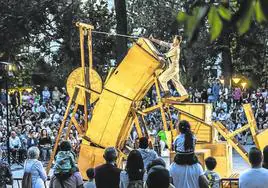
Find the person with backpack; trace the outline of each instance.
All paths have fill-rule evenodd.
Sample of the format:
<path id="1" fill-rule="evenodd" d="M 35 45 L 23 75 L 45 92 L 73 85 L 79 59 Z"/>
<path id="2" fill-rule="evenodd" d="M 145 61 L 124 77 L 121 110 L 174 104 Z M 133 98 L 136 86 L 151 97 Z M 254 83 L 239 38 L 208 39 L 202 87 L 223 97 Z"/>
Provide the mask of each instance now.
<path id="1" fill-rule="evenodd" d="M 145 172 L 143 160 L 141 154 L 138 150 L 132 150 L 129 154 L 128 156 L 125 170 L 120 173 L 120 188 L 143 188 L 144 182 L 144 176 Z"/>
<path id="2" fill-rule="evenodd" d="M 4 188 L 8 187 L 5 185 L 9 184 L 7 185 L 12 185 L 13 183 L 12 173 L 10 168 L 9 165 L 2 160 L 2 151 L 0 148 L 0 170 L 1 168 L 0 173 L 0 188 Z"/>
<path id="3" fill-rule="evenodd" d="M 55 161 L 54 172 L 51 178 L 49 188 L 83 188 L 83 178 L 76 165 L 75 158 L 75 154 L 73 153 L 71 143 L 68 141 L 64 141 L 60 144 L 59 148 L 59 151 L 56 156 Z"/>
<path id="4" fill-rule="evenodd" d="M 70 142 L 68 141 L 63 141 L 60 145 L 60 150 L 57 154 L 55 158 L 55 162 L 54 171 L 55 176 L 61 179 L 63 178 L 67 179 L 69 177 L 75 172 L 79 171 L 77 165 L 76 167 L 75 155 L 72 151 L 72 147 Z"/>
<path id="5" fill-rule="evenodd" d="M 45 188 L 45 183 L 47 179 L 47 176 L 44 168 L 41 162 L 41 161 L 38 160 L 40 153 L 38 147 L 30 147 L 28 150 L 28 156 L 24 166 L 24 173 L 22 181 L 22 188 Z"/>

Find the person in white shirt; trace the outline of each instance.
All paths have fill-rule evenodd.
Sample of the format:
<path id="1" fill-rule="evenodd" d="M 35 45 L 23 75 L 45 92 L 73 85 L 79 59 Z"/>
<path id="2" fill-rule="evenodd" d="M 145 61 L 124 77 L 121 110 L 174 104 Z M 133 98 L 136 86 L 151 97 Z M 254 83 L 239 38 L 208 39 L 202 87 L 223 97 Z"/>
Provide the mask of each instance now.
<path id="1" fill-rule="evenodd" d="M 262 167 L 262 162 L 263 158 L 262 153 L 258 148 L 254 147 L 253 146 L 250 150 L 249 155 L 249 161 L 251 165 L 251 168 L 242 173 L 239 178 L 239 187 L 242 188 L 266 188 L 268 184 L 268 170 L 263 168 Z"/>
<path id="2" fill-rule="evenodd" d="M 15 131 L 12 131 L 11 133 L 11 137 L 9 139 L 9 145 L 11 153 L 13 158 L 16 159 L 16 157 L 17 151 L 19 154 L 19 162 L 22 162 L 23 160 L 23 150 L 21 148 L 21 141 L 18 136 L 17 136 Z"/>

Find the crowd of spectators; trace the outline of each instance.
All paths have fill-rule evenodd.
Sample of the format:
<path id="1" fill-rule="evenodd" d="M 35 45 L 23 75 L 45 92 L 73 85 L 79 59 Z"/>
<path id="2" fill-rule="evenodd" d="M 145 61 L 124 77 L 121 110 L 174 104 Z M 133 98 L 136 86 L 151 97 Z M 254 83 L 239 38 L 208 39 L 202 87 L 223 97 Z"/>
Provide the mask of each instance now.
<path id="1" fill-rule="evenodd" d="M 9 138 L 9 145 L 13 159 L 17 159 L 19 162 L 23 162 L 26 157 L 26 153 L 27 149 L 33 146 L 37 146 L 41 152 L 40 156 L 43 162 L 48 161 L 49 158 L 62 120 L 66 109 L 68 98 L 65 88 L 60 90 L 56 87 L 49 92 L 48 87 L 44 87 L 39 93 L 35 88 L 30 91 L 25 90 L 21 93 L 16 91 L 13 93 L 9 93 L 8 100 L 6 98 L 6 91 L 2 88 L 0 95 L 0 145 L 2 150 L 6 151 L 7 147 L 6 143 L 7 139 L 7 115 L 6 100 L 8 102 L 8 110 L 10 130 L 11 134 Z M 80 141 L 76 129 L 72 128 L 69 135 L 69 139 L 75 152 L 78 150 Z M 76 117 L 80 123 L 83 119 L 82 112 L 79 108 Z M 68 116 L 66 123 L 67 124 L 71 118 Z M 65 133 L 66 129 L 63 130 Z"/>
<path id="2" fill-rule="evenodd" d="M 73 160 L 76 156 L 72 148 L 70 141 L 65 141 L 61 142 L 56 158 L 53 172 L 49 184 L 50 188 L 127 188 L 200 188 L 220 188 L 220 176 L 214 170 L 217 165 L 216 159 L 212 157 L 205 158 L 205 170 L 199 163 L 195 154 L 195 146 L 196 138 L 191 131 L 188 121 L 181 121 L 178 126 L 180 133 L 173 143 L 176 153 L 174 160 L 168 167 L 164 160 L 155 154 L 155 151 L 149 148 L 149 143 L 146 137 L 139 138 L 139 148 L 131 151 L 128 155 L 124 169 L 119 168 L 116 163 L 118 153 L 115 148 L 109 147 L 105 149 L 103 156 L 105 162 L 95 168 L 89 168 L 86 172 L 88 180 L 84 182 L 75 161 Z M 268 161 L 268 146 L 266 146 L 262 152 L 258 148 L 252 147 L 249 152 L 249 161 L 252 167 L 242 172 L 239 178 L 239 188 L 265 188 L 268 183 L 268 171 L 267 167 Z M 42 163 L 38 160 L 40 153 L 38 147 L 33 146 L 28 149 L 27 155 L 27 159 L 24 165 L 24 175 L 22 181 L 23 187 L 46 188 L 45 183 L 48 178 Z M 0 186 L 5 188 L 7 184 L 12 184 L 13 179 L 10 167 L 0 159 L 1 174 L 0 172 Z M 0 158 L 3 152 L 0 149 Z M 151 157 L 148 158 L 148 153 L 151 153 Z M 141 151 L 147 150 L 146 154 Z M 29 174 L 31 174 L 30 178 L 27 178 Z"/>
<path id="3" fill-rule="evenodd" d="M 0 145 L 3 150 L 6 150 L 7 129 L 6 113 L 7 115 L 6 101 L 8 101 L 9 107 L 9 122 L 11 127 L 10 146 L 13 157 L 17 157 L 21 163 L 26 157 L 26 149 L 32 146 L 38 146 L 41 152 L 41 160 L 46 162 L 49 158 L 51 150 L 57 136 L 58 130 L 64 115 L 66 109 L 68 98 L 65 88 L 58 89 L 57 86 L 50 90 L 46 87 L 40 90 L 33 89 L 29 92 L 26 90 L 20 93 L 16 91 L 8 94 L 8 100 L 6 100 L 6 91 L 1 88 L 0 97 Z M 245 125 L 247 122 L 242 106 L 243 103 L 251 103 L 252 108 L 256 119 L 257 125 L 260 130 L 268 128 L 268 90 L 264 87 L 254 90 L 248 90 L 235 87 L 231 89 L 223 86 L 218 79 L 210 79 L 207 87 L 198 89 L 188 88 L 189 98 L 190 102 L 203 103 L 212 103 L 213 107 L 213 120 L 220 120 L 231 132 Z M 148 124 L 148 130 L 151 135 L 155 135 L 160 142 L 161 150 L 164 150 L 166 140 L 165 135 L 161 133 L 162 122 L 161 121 L 161 115 L 159 111 L 155 111 L 146 116 Z M 143 108 L 157 104 L 157 97 L 156 90 L 153 88 L 145 98 L 142 107 Z M 73 128 L 70 133 L 69 138 L 71 140 L 74 150 L 78 151 L 80 142 L 77 131 Z M 248 139 L 250 134 L 249 130 L 237 135 L 237 139 L 243 144 L 251 144 L 253 139 Z M 175 124 L 178 122 L 176 111 L 171 109 L 171 114 L 166 116 Z M 83 115 L 82 110 L 78 110 L 76 117 L 81 123 L 83 120 Z M 170 85 L 170 91 L 174 97 L 178 94 Z M 137 136 L 135 130 L 131 132 L 134 141 Z"/>

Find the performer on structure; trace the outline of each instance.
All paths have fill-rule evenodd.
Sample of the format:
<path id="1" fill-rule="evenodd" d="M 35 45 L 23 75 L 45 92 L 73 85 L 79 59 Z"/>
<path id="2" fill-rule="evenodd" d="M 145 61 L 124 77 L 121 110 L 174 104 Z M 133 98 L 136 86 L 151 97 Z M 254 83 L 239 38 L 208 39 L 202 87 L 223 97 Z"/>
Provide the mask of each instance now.
<path id="1" fill-rule="evenodd" d="M 170 64 L 168 68 L 159 76 L 159 81 L 165 93 L 165 95 L 169 95 L 170 93 L 167 83 L 167 82 L 171 80 L 180 95 L 186 98 L 188 97 L 188 93 L 182 85 L 179 78 L 179 70 L 180 50 L 180 44 L 182 40 L 181 36 L 176 35 L 173 40 L 173 43 L 169 43 L 155 39 L 152 35 L 148 38 L 152 41 L 162 46 L 169 48 L 168 52 L 164 54 L 165 58 L 169 59 Z"/>

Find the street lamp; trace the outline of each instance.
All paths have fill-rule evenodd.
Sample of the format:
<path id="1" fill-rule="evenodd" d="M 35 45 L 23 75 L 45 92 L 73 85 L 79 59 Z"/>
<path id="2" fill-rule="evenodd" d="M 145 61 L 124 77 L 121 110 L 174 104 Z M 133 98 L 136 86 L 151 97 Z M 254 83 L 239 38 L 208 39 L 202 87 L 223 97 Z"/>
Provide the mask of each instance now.
<path id="1" fill-rule="evenodd" d="M 1 79 L 3 79 L 5 83 L 5 89 L 6 93 L 5 99 L 6 97 L 6 115 L 7 131 L 7 138 L 6 142 L 7 152 L 7 159 L 9 166 L 10 164 L 10 157 L 11 159 L 10 150 L 9 140 L 10 136 L 10 128 L 9 117 L 9 113 L 8 96 L 8 80 L 9 76 L 13 76 L 13 72 L 12 71 L 16 69 L 13 64 L 6 62 L 0 62 L 0 64 L 4 65 L 5 69 L 5 71 L 3 75 L 1 75 Z M 13 159 L 13 160 L 17 161 L 14 159 Z"/>
<path id="2" fill-rule="evenodd" d="M 238 84 L 240 81 L 242 79 L 236 76 L 232 78 L 233 82 L 236 84 Z"/>
<path id="3" fill-rule="evenodd" d="M 242 82 L 241 85 L 243 89 L 244 90 L 247 84 L 246 82 Z"/>

